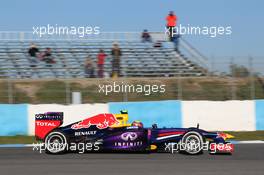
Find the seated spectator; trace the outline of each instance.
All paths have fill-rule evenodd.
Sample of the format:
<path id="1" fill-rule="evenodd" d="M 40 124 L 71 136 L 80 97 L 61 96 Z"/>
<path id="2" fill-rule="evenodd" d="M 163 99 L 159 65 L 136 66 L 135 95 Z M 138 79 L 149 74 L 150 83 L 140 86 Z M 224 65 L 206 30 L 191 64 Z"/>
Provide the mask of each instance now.
<path id="1" fill-rule="evenodd" d="M 141 35 L 142 38 L 142 42 L 152 42 L 151 36 L 150 35 L 148 31 L 148 30 L 145 29 L 142 33 L 142 37 Z"/>
<path id="2" fill-rule="evenodd" d="M 51 48 L 46 48 L 46 50 L 45 50 L 43 55 L 42 56 L 42 61 L 44 61 L 48 64 L 53 64 L 57 62 L 54 61 L 54 57 L 52 56 L 52 52 Z"/>
<path id="3" fill-rule="evenodd" d="M 105 54 L 103 49 L 100 49 L 98 54 L 97 57 L 97 62 L 98 72 L 98 76 L 99 78 L 103 78 L 104 76 L 104 62 L 107 55 Z"/>
<path id="4" fill-rule="evenodd" d="M 162 42 L 160 41 L 158 41 L 154 43 L 153 46 L 153 47 L 157 48 L 161 48 L 162 46 Z"/>
<path id="5" fill-rule="evenodd" d="M 88 78 L 94 78 L 94 65 L 92 60 L 90 56 L 88 56 L 84 64 L 85 77 Z"/>
<path id="6" fill-rule="evenodd" d="M 28 51 L 29 57 L 30 55 L 29 61 L 34 64 L 31 65 L 31 67 L 35 67 L 37 65 L 35 65 L 38 61 L 37 62 L 37 58 L 39 54 L 39 50 L 35 44 L 33 43 L 32 43 Z"/>

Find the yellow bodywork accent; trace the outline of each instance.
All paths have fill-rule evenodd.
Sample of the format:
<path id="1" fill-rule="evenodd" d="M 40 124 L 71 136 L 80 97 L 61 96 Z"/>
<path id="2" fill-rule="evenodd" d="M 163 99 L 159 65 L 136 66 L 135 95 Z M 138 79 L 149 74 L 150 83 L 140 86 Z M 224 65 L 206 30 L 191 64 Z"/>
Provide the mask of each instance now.
<path id="1" fill-rule="evenodd" d="M 156 150 L 157 148 L 157 146 L 155 145 L 150 145 L 150 150 Z"/>
<path id="2" fill-rule="evenodd" d="M 228 139 L 236 138 L 233 136 L 233 135 L 225 133 L 226 135 L 225 140 Z"/>
<path id="3" fill-rule="evenodd" d="M 119 121 L 119 124 L 112 125 L 111 128 L 124 127 L 128 127 L 132 125 L 128 123 L 128 114 L 114 114 L 115 118 Z"/>

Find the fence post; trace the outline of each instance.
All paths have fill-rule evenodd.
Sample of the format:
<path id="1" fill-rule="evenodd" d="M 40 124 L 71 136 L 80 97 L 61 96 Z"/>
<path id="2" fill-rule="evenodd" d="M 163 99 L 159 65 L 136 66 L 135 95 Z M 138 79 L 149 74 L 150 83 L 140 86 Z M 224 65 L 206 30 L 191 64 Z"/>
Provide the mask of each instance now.
<path id="1" fill-rule="evenodd" d="M 255 98 L 255 82 L 254 78 L 255 80 L 254 76 L 253 63 L 253 58 L 251 57 L 249 57 L 249 66 L 250 80 L 250 95 L 252 100 L 256 99 Z"/>
<path id="2" fill-rule="evenodd" d="M 233 71 L 232 70 L 231 68 L 231 76 L 230 80 L 231 92 L 231 98 L 232 100 L 236 100 L 237 96 L 236 98 L 236 87 L 234 82 L 235 80 L 235 76 Z M 234 59 L 235 58 L 231 57 L 230 62 L 230 69 L 233 64 L 234 66 Z"/>
<path id="3" fill-rule="evenodd" d="M 124 84 L 126 85 L 128 81 L 127 80 L 127 69 L 126 68 L 127 67 L 123 68 L 124 76 L 123 74 L 124 78 Z M 123 92 L 123 101 L 126 102 L 128 101 L 128 93 L 125 87 L 125 92 Z"/>
<path id="4" fill-rule="evenodd" d="M 66 97 L 66 104 L 70 104 L 70 100 L 71 100 L 70 96 L 71 92 L 70 88 L 70 84 L 66 78 L 65 85 L 65 91 L 66 95 L 65 93 Z"/>
<path id="5" fill-rule="evenodd" d="M 13 103 L 13 90 L 12 83 L 10 78 L 9 77 L 7 82 L 8 88 L 8 103 L 11 104 Z"/>
<path id="6" fill-rule="evenodd" d="M 210 65 L 210 67 L 208 71 L 211 77 L 214 76 L 215 70 L 214 72 L 215 66 L 215 59 L 213 55 L 211 57 L 211 61 L 208 60 L 208 65 Z"/>
<path id="7" fill-rule="evenodd" d="M 181 100 L 182 100 L 182 84 L 181 77 L 182 79 L 181 74 L 183 72 L 179 71 L 178 80 L 177 85 L 178 83 L 178 88 L 177 86 L 178 90 L 178 94 L 176 95 L 178 95 L 178 99 Z"/>

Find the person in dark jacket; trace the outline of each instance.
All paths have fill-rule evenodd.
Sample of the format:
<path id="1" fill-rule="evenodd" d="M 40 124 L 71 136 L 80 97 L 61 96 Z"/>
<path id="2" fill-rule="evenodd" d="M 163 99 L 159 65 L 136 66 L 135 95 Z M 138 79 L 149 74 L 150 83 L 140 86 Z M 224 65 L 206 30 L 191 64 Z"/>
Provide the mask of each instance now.
<path id="1" fill-rule="evenodd" d="M 28 51 L 28 54 L 32 57 L 37 57 L 38 52 L 39 54 L 39 49 L 37 47 L 34 43 L 32 43 Z"/>
<path id="2" fill-rule="evenodd" d="M 46 62 L 48 64 L 52 64 L 56 63 L 53 56 L 52 57 L 52 52 L 51 48 L 46 48 L 45 52 L 44 50 L 43 59 L 42 60 Z"/>
<path id="3" fill-rule="evenodd" d="M 112 75 L 113 77 L 118 76 L 120 76 L 120 58 L 122 55 L 121 49 L 119 47 L 117 43 L 114 43 L 113 46 L 111 53 L 112 57 Z"/>
<path id="4" fill-rule="evenodd" d="M 37 47 L 33 42 L 28 50 L 28 53 L 30 57 L 29 58 L 30 64 L 31 62 L 31 67 L 35 67 L 37 65 L 34 65 L 38 62 L 37 59 L 39 53 L 39 49 Z"/>
<path id="5" fill-rule="evenodd" d="M 142 42 L 152 42 L 151 36 L 150 35 L 148 31 L 148 30 L 145 29 L 142 33 L 141 38 L 142 38 Z"/>

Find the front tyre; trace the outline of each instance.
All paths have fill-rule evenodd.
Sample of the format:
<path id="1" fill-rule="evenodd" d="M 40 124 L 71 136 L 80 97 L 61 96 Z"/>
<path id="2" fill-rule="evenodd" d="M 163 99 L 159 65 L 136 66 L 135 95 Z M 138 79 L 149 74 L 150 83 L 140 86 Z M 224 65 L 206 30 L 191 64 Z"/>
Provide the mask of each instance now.
<path id="1" fill-rule="evenodd" d="M 186 133 L 183 137 L 181 141 L 181 152 L 186 153 L 191 155 L 195 155 L 200 154 L 203 152 L 203 139 L 201 135 L 197 132 L 193 131 Z"/>
<path id="2" fill-rule="evenodd" d="M 67 140 L 64 134 L 60 132 L 56 131 L 55 131 L 48 134 L 45 139 L 45 149 L 46 153 L 51 154 L 60 154 L 65 152 L 67 147 Z"/>

